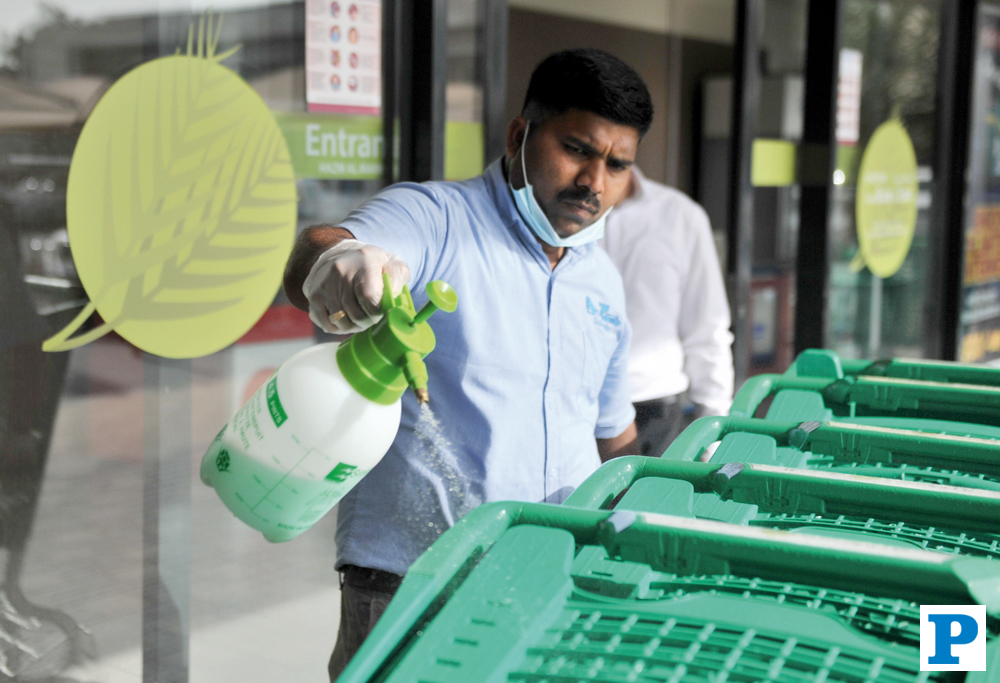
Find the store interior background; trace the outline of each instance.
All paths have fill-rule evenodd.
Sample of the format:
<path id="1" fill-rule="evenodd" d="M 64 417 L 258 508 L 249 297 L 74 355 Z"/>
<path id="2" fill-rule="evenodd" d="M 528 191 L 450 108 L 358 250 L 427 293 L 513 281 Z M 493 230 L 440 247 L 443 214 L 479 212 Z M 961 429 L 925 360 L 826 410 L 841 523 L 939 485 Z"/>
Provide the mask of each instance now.
<path id="1" fill-rule="evenodd" d="M 6 514 L 0 557 L 9 596 L 15 583 L 33 605 L 48 607 L 32 620 L 8 600 L 0 600 L 0 679 L 132 683 L 169 672 L 177 681 L 326 681 L 326 661 L 336 635 L 339 605 L 332 514 L 291 544 L 272 545 L 234 519 L 196 475 L 201 453 L 243 400 L 285 357 L 316 342 L 312 326 L 279 295 L 265 319 L 241 341 L 216 354 L 183 362 L 160 362 L 112 335 L 55 359 L 21 348 L 4 350 L 3 363 L 19 365 L 0 380 L 48 386 L 50 410 L 33 421 L 18 420 L 18 396 L 0 397 L 3 458 L 39 473 L 23 492 L 8 490 L 0 472 L 0 514 Z M 0 267 L 22 279 L 30 312 L 0 301 L 2 325 L 40 324 L 54 332 L 85 303 L 66 236 L 64 203 L 70 155 L 84 121 L 103 92 L 129 69 L 183 45 L 189 21 L 207 9 L 225 14 L 221 47 L 243 46 L 228 62 L 276 112 L 304 111 L 304 2 L 141 0 L 27 0 L 6 5 L 0 15 L 0 157 Z M 446 178 L 470 178 L 490 162 L 483 139 L 485 95 L 504 98 L 508 118 L 518 114 L 531 70 L 544 56 L 562 48 L 589 46 L 610 50 L 634 66 L 649 84 L 657 114 L 637 159 L 646 175 L 686 191 L 707 207 L 726 271 L 733 70 L 736 0 L 513 0 L 509 1 L 505 93 L 484 93 L 481 63 L 484 44 L 484 0 L 447 0 Z M 844 44 L 865 54 L 860 141 L 893 111 L 901 111 L 913 135 L 922 174 L 915 247 L 899 276 L 883 284 L 851 268 L 853 230 L 850 150 L 844 153 L 847 182 L 837 186 L 831 223 L 827 345 L 849 356 L 934 355 L 924 337 L 941 303 L 933 292 L 933 246 L 940 237 L 933 221 L 936 60 L 941 0 L 845 0 Z M 753 372 L 783 369 L 792 358 L 799 185 L 793 182 L 755 189 L 750 365 Z M 802 134 L 807 0 L 766 0 L 760 41 L 763 82 L 757 125 L 759 136 L 797 144 Z M 300 179 L 298 227 L 338 220 L 383 186 L 381 180 Z M 86 660 L 71 664 L 71 652 Z"/>

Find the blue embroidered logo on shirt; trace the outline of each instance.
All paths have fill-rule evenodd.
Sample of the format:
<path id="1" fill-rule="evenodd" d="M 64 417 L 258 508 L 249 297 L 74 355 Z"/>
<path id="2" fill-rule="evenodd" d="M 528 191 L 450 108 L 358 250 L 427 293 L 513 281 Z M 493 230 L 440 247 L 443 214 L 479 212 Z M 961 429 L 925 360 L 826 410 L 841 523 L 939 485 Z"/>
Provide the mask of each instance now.
<path id="1" fill-rule="evenodd" d="M 609 305 L 602 303 L 598 304 L 599 308 L 595 306 L 589 296 L 586 296 L 587 312 L 594 316 L 596 321 L 601 321 L 616 326 L 620 326 L 621 322 L 618 316 L 609 314 Z"/>

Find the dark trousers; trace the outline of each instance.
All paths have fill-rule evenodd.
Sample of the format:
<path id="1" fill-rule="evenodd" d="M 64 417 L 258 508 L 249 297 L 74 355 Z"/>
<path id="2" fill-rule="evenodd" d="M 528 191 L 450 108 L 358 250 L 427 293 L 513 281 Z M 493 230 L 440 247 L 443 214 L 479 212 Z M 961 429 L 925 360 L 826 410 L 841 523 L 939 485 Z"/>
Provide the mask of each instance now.
<path id="1" fill-rule="evenodd" d="M 328 665 L 328 670 L 331 683 L 341 674 L 382 615 L 402 581 L 402 577 L 382 571 L 347 565 L 342 570 L 340 622 L 337 640 Z"/>
<path id="2" fill-rule="evenodd" d="M 667 397 L 634 403 L 636 414 L 635 420 L 638 433 L 638 442 L 643 456 L 661 457 L 665 450 L 684 429 L 692 423 L 697 416 L 693 406 L 689 406 L 685 394 Z"/>

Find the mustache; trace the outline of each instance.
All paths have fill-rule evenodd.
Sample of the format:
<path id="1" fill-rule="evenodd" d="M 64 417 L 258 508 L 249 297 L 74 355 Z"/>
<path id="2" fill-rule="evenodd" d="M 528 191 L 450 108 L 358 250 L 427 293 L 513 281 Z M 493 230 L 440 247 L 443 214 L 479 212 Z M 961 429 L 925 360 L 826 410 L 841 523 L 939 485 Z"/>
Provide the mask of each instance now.
<path id="1" fill-rule="evenodd" d="M 598 213 L 601 209 L 601 203 L 597 195 L 585 187 L 580 187 L 576 188 L 570 188 L 560 191 L 556 196 L 556 201 L 567 201 L 577 203 L 582 205 L 593 213 Z"/>

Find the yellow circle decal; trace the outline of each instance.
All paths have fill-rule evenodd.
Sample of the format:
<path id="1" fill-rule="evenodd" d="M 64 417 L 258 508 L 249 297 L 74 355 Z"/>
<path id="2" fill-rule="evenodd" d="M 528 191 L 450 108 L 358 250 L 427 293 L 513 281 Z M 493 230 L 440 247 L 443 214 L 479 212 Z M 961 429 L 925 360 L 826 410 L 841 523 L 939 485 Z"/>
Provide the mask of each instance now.
<path id="1" fill-rule="evenodd" d="M 878 127 L 869 141 L 863 156 L 858 176 L 856 207 L 856 223 L 860 255 L 872 273 L 882 278 L 888 278 L 897 272 L 906 259 L 912 242 L 917 217 L 917 166 L 915 152 L 910 138 L 899 119 L 892 119 Z"/>
<path id="2" fill-rule="evenodd" d="M 143 351 L 166 357 L 189 358 L 213 353 L 236 341 L 258 320 L 274 298 L 294 236 L 297 206 L 294 177 L 287 145 L 271 111 L 251 87 L 209 53 L 205 57 L 193 55 L 162 57 L 137 67 L 114 84 L 87 119 L 73 155 L 67 190 L 67 225 L 75 266 L 92 303 L 72 324 L 44 344 L 47 350 L 67 350 L 92 340 L 112 329 Z M 70 335 L 96 310 L 106 322 L 100 328 L 70 339 Z"/>

